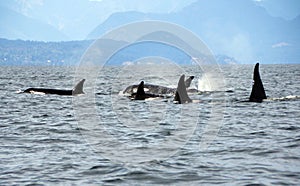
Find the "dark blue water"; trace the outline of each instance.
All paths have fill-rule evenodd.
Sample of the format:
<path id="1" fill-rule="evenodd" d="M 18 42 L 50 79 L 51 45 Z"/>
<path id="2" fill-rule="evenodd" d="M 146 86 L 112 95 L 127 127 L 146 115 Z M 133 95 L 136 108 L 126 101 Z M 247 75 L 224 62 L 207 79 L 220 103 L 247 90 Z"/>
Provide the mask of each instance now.
<path id="1" fill-rule="evenodd" d="M 199 102 L 179 106 L 172 103 L 172 99 L 147 101 L 132 101 L 117 94 L 131 83 L 140 81 L 144 74 L 139 77 L 120 67 L 108 67 L 98 78 L 93 88 L 87 79 L 85 90 L 87 94 L 74 98 L 69 96 L 18 94 L 18 90 L 23 90 L 29 87 L 47 87 L 71 89 L 77 80 L 76 69 L 71 67 L 0 67 L 0 107 L 0 185 L 52 184 L 73 185 L 145 185 L 149 184 L 166 185 L 248 185 L 252 184 L 265 185 L 298 185 L 300 181 L 300 103 L 300 83 L 300 65 L 261 65 L 261 76 L 269 100 L 262 103 L 243 102 L 250 95 L 252 79 L 253 65 L 221 65 L 225 86 L 218 91 L 216 87 L 206 86 L 210 75 L 205 78 L 204 72 L 193 67 L 182 67 L 188 74 L 197 76 L 193 84 L 198 83 L 200 89 L 208 91 L 189 96 Z M 180 74 L 168 74 L 172 81 L 154 75 L 145 77 L 147 82 L 154 82 L 175 87 Z M 89 95 L 93 99 L 86 99 Z"/>

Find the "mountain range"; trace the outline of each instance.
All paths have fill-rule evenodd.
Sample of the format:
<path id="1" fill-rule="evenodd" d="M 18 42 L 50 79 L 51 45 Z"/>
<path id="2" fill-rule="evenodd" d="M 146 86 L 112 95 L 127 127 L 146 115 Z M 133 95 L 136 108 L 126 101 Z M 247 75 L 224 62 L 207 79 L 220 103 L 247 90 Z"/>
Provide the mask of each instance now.
<path id="1" fill-rule="evenodd" d="M 7 8 L 3 7 L 0 6 L 0 10 L 1 14 L 0 19 L 1 24 L 0 25 L 0 38 L 17 39 L 34 40 L 45 41 L 43 40 L 58 41 L 65 40 L 67 36 L 58 30 L 54 27 L 50 25 L 40 21 L 36 19 L 31 18 L 15 11 Z"/>
<path id="2" fill-rule="evenodd" d="M 186 28 L 197 34 L 200 39 L 205 42 L 210 49 L 216 54 L 225 54 L 233 57 L 242 63 L 247 63 L 255 61 L 262 61 L 266 63 L 276 63 L 299 62 L 300 58 L 300 15 L 292 20 L 284 20 L 286 19 L 271 16 L 265 9 L 257 5 L 252 1 L 228 0 L 213 0 L 207 1 L 203 0 L 199 0 L 176 13 L 164 14 L 158 14 L 135 12 L 128 12 L 116 13 L 112 15 L 104 22 L 94 29 L 88 36 L 89 39 L 95 39 L 114 28 L 127 23 L 139 21 L 152 20 L 159 20 L 166 21 L 177 24 Z"/>
<path id="3" fill-rule="evenodd" d="M 212 51 L 215 55 L 226 55 L 231 57 L 241 63 L 252 63 L 256 61 L 260 61 L 264 63 L 300 63 L 300 15 L 290 20 L 270 15 L 268 11 L 263 7 L 258 4 L 262 1 L 252 0 L 197 0 L 187 6 L 180 5 L 184 8 L 177 8 L 177 11 L 173 11 L 166 13 L 159 11 L 155 13 L 146 13 L 135 11 L 124 11 L 115 13 L 109 16 L 104 22 L 100 21 L 98 26 L 94 27 L 90 20 L 97 21 L 95 11 L 107 11 L 99 9 L 100 3 L 109 2 L 104 0 L 98 2 L 74 0 L 74 11 L 69 14 L 67 21 L 70 25 L 69 30 L 72 30 L 75 35 L 79 33 L 84 34 L 90 32 L 85 38 L 91 40 L 99 38 L 104 34 L 115 28 L 125 24 L 138 21 L 153 20 L 165 21 L 176 24 L 185 28 L 196 34 Z M 10 8 L 13 6 L 0 6 L 0 38 L 46 41 L 64 41 L 73 40 L 74 37 L 66 34 L 61 28 L 65 25 L 55 26 L 49 22 L 45 22 L 47 15 L 52 16 L 51 11 L 55 10 L 55 7 L 50 7 L 53 1 L 43 1 L 50 9 L 41 16 L 46 9 L 40 9 L 40 14 L 32 12 L 27 13 L 32 16 L 27 16 Z M 57 8 L 61 12 L 68 11 L 62 7 L 69 6 L 70 1 L 64 1 L 64 6 Z M 12 5 L 14 1 L 3 0 L 2 2 L 10 2 Z"/>

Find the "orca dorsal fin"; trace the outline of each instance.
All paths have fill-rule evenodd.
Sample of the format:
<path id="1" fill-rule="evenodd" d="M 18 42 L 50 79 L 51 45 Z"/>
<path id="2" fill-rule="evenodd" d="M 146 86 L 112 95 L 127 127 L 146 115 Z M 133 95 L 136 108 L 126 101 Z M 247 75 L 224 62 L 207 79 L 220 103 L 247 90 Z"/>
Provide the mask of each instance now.
<path id="1" fill-rule="evenodd" d="M 185 79 L 185 75 L 182 75 L 179 80 L 175 96 L 174 101 L 178 102 L 180 104 L 192 102 L 192 101 L 189 97 L 186 90 L 186 85 L 184 79 Z"/>
<path id="2" fill-rule="evenodd" d="M 85 79 L 83 79 L 79 81 L 75 86 L 72 91 L 72 94 L 75 95 L 80 94 L 84 94 L 83 89 L 83 85 L 85 81 Z"/>
<path id="3" fill-rule="evenodd" d="M 194 76 L 190 76 L 189 78 L 185 80 L 185 84 L 186 88 L 189 88 L 193 79 L 194 79 Z"/>
<path id="4" fill-rule="evenodd" d="M 144 89 L 144 81 L 141 81 L 137 89 L 137 91 L 134 99 L 137 100 L 144 100 L 145 98 L 145 94 L 146 96 Z"/>
<path id="5" fill-rule="evenodd" d="M 262 102 L 262 100 L 267 98 L 265 92 L 260 76 L 259 69 L 259 63 L 256 63 L 254 70 L 253 77 L 253 84 L 251 94 L 249 100 L 251 102 Z"/>

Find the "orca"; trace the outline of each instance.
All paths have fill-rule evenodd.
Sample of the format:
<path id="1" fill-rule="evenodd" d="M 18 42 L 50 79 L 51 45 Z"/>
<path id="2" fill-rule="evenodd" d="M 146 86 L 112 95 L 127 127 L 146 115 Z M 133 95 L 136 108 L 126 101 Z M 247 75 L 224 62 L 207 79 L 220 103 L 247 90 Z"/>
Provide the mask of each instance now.
<path id="1" fill-rule="evenodd" d="M 187 85 L 185 80 L 184 82 L 185 76 L 186 75 L 182 75 L 179 80 L 178 85 L 175 91 L 175 96 L 173 102 L 176 103 L 181 104 L 193 102 L 189 97 L 187 91 L 186 85 Z M 141 81 L 137 89 L 137 92 L 132 94 L 131 97 L 131 99 L 138 100 L 144 100 L 150 98 L 154 98 L 163 97 L 162 95 L 158 94 L 146 93 L 144 90 L 144 81 Z"/>
<path id="2" fill-rule="evenodd" d="M 29 88 L 23 91 L 25 93 L 30 93 L 35 94 L 33 93 L 45 94 L 49 94 L 66 95 L 75 95 L 84 94 L 83 89 L 83 85 L 85 81 L 85 79 L 83 79 L 79 81 L 72 90 L 53 89 L 45 88 Z"/>
<path id="3" fill-rule="evenodd" d="M 173 101 L 176 103 L 180 104 L 189 103 L 193 101 L 189 98 L 189 97 L 187 93 L 186 86 L 184 79 L 185 79 L 185 75 L 182 75 L 179 80 L 174 99 Z"/>
<path id="4" fill-rule="evenodd" d="M 147 94 L 151 95 L 155 95 L 158 97 L 169 97 L 173 96 L 176 92 L 176 88 L 172 88 L 158 85 L 148 84 L 144 84 L 143 82 L 144 92 Z M 139 86 L 141 86 L 141 84 L 137 85 L 131 85 L 126 88 L 123 92 L 123 94 L 131 95 L 136 94 Z M 191 83 L 194 78 L 194 76 L 190 76 L 189 78 L 185 80 L 185 86 L 186 88 L 190 87 Z M 191 91 L 195 92 L 194 88 L 193 90 L 192 88 Z M 188 92 L 190 90 L 189 88 Z"/>
<path id="5" fill-rule="evenodd" d="M 262 83 L 260 76 L 259 69 L 259 63 L 256 63 L 254 70 L 253 77 L 253 84 L 251 94 L 249 100 L 249 102 L 256 102 L 260 103 L 264 100 L 262 99 L 267 99 L 263 84 Z"/>
<path id="6" fill-rule="evenodd" d="M 144 81 L 141 81 L 137 89 L 137 92 L 132 94 L 132 98 L 134 98 L 134 100 L 144 100 L 150 98 L 160 97 L 160 95 L 157 95 L 149 93 L 145 93 L 144 88 Z"/>

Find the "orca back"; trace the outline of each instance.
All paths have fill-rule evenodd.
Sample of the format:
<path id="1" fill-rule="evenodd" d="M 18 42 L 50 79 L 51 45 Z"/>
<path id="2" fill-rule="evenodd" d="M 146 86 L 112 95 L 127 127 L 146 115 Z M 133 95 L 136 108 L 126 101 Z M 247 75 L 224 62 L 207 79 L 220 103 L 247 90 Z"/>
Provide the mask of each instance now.
<path id="1" fill-rule="evenodd" d="M 253 79 L 254 82 L 253 83 L 251 94 L 249 100 L 251 102 L 262 102 L 262 100 L 267 98 L 265 92 L 260 76 L 259 69 L 259 64 L 258 62 L 255 66 L 254 70 Z"/>
<path id="2" fill-rule="evenodd" d="M 33 93 L 48 94 L 66 95 L 72 95 L 72 91 L 70 90 L 63 90 L 55 89 L 39 88 L 29 88 L 24 91 L 22 92 L 27 93 Z"/>
<path id="3" fill-rule="evenodd" d="M 82 79 L 81 81 L 77 83 L 75 87 L 71 90 L 52 89 L 48 88 L 29 88 L 23 91 L 25 93 L 36 93 L 34 92 L 45 94 L 49 94 L 66 95 L 73 95 L 84 94 L 83 90 L 83 86 L 85 79 Z"/>

